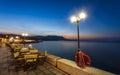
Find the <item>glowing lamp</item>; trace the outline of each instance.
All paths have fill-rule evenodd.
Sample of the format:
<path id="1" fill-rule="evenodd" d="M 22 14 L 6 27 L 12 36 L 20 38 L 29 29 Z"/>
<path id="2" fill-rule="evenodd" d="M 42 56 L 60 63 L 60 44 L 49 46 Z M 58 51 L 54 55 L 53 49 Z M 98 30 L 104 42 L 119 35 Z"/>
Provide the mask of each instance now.
<path id="1" fill-rule="evenodd" d="M 80 19 L 85 19 L 86 17 L 86 13 L 85 12 L 81 12 L 79 15 Z"/>

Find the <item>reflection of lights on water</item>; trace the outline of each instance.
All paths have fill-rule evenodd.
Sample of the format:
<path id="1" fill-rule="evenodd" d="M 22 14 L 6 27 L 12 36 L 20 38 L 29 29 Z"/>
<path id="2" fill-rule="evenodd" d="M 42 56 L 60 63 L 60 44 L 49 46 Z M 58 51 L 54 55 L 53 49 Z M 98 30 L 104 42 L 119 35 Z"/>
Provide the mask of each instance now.
<path id="1" fill-rule="evenodd" d="M 63 45 L 63 47 L 67 50 L 72 50 L 71 47 L 73 47 L 73 48 L 77 46 L 76 42 L 74 45 L 71 41 L 71 43 L 69 42 L 65 42 L 61 44 Z"/>

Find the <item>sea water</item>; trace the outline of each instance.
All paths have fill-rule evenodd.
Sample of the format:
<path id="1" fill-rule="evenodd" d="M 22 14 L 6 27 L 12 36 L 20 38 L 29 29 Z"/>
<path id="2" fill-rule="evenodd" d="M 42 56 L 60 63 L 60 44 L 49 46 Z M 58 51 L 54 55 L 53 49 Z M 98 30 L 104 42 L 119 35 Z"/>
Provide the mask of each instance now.
<path id="1" fill-rule="evenodd" d="M 91 66 L 92 66 L 108 71 L 115 73 L 120 74 L 120 43 L 116 42 L 84 42 L 86 41 L 82 42 L 84 41 L 80 42 L 80 48 L 81 50 L 89 55 L 91 59 Z M 54 55 L 59 56 L 66 59 L 73 60 L 74 62 L 74 58 L 76 51 L 77 53 L 77 41 L 43 41 L 45 42 L 38 43 L 34 43 L 33 46 L 34 47 L 42 51 L 46 51 L 45 50 L 49 53 Z"/>

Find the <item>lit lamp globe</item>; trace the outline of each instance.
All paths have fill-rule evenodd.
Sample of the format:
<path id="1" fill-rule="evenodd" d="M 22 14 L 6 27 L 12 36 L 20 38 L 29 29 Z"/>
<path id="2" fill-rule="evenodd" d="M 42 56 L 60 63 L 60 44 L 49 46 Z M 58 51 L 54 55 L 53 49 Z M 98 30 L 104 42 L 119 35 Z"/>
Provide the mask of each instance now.
<path id="1" fill-rule="evenodd" d="M 70 19 L 72 23 L 77 22 L 77 20 L 76 16 L 72 16 Z"/>
<path id="2" fill-rule="evenodd" d="M 22 33 L 22 36 L 28 36 L 28 34 L 26 33 Z"/>
<path id="3" fill-rule="evenodd" d="M 86 14 L 85 12 L 81 12 L 79 15 L 80 20 L 81 19 L 85 19 L 87 15 Z"/>
<path id="4" fill-rule="evenodd" d="M 25 32 L 25 36 L 28 36 L 27 32 L 26 34 Z"/>
<path id="5" fill-rule="evenodd" d="M 25 37 L 29 35 L 26 33 L 22 33 L 23 38 L 22 42 L 23 41 L 25 47 Z"/>
<path id="6" fill-rule="evenodd" d="M 22 36 L 25 36 L 25 33 L 22 33 Z"/>
<path id="7" fill-rule="evenodd" d="M 81 12 L 78 16 L 72 16 L 70 19 L 72 23 L 79 23 L 81 21 L 79 20 L 84 20 L 86 17 L 87 16 L 85 12 Z"/>

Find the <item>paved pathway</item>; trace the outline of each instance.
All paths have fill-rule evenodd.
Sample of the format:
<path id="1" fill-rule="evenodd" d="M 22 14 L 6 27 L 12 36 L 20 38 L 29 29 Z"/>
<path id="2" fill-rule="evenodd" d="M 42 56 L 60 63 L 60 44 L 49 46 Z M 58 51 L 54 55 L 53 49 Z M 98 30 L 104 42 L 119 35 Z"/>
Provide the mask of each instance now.
<path id="1" fill-rule="evenodd" d="M 13 63 L 13 57 L 11 55 L 10 48 L 6 47 L 8 46 L 2 45 L 2 47 L 0 49 L 0 75 L 70 75 L 64 72 L 49 64 L 45 62 L 44 64 L 38 66 L 36 70 L 29 70 L 25 72 L 24 73 L 23 69 L 20 70 L 16 72 L 14 67 L 15 67 Z"/>

